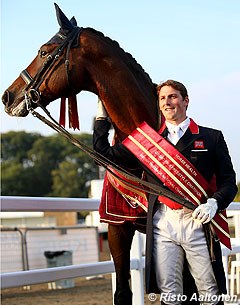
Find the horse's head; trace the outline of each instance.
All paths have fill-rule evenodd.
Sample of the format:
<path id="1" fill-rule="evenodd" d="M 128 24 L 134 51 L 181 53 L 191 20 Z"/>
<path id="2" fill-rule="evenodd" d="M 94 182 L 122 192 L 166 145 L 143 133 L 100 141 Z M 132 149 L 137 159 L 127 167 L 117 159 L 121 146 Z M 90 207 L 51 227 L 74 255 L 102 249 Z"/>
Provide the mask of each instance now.
<path id="1" fill-rule="evenodd" d="M 60 97 L 76 94 L 75 90 L 69 82 L 70 75 L 69 60 L 70 48 L 74 47 L 74 45 L 78 43 L 79 34 L 82 29 L 78 27 L 74 16 L 70 21 L 55 3 L 57 17 L 60 28 L 59 32 L 55 35 L 45 44 L 40 47 L 37 55 L 28 67 L 20 73 L 20 75 L 4 93 L 2 97 L 2 100 L 5 106 L 5 111 L 12 116 L 25 116 L 29 113 L 28 108 L 30 106 L 34 108 L 38 105 L 46 106 L 52 101 Z"/>
<path id="2" fill-rule="evenodd" d="M 117 42 L 107 37 L 102 33 L 90 28 L 78 28 L 74 17 L 70 20 L 66 17 L 55 3 L 58 22 L 60 26 L 59 32 L 45 44 L 40 49 L 36 57 L 5 92 L 2 98 L 7 114 L 14 116 L 26 116 L 30 109 L 40 106 L 44 107 L 52 101 L 62 97 L 73 97 L 82 90 L 89 91 L 98 95 L 103 102 L 111 119 L 120 139 L 122 139 L 144 121 L 146 121 L 152 126 L 156 128 L 158 121 L 158 111 L 156 91 L 154 86 L 149 76 L 131 55 L 123 50 Z"/>

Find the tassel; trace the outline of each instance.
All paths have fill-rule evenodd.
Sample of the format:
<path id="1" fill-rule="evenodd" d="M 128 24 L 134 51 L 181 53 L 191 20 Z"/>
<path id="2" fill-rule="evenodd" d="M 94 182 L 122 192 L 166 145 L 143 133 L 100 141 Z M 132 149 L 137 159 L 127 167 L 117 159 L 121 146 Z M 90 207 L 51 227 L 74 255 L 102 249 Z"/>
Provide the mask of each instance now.
<path id="1" fill-rule="evenodd" d="M 80 130 L 79 123 L 78 113 L 77 104 L 77 100 L 76 95 L 72 96 L 69 96 L 68 98 L 68 102 L 69 120 L 69 128 L 73 128 L 74 130 L 76 129 Z"/>
<path id="2" fill-rule="evenodd" d="M 64 127 L 65 127 L 65 120 L 66 104 L 66 97 L 61 97 L 60 111 L 59 124 Z"/>

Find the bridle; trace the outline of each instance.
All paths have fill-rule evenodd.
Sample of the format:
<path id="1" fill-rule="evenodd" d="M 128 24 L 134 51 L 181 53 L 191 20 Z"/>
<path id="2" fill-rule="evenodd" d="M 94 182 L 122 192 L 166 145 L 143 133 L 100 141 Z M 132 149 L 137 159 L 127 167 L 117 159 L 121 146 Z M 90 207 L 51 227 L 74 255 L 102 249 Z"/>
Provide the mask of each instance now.
<path id="1" fill-rule="evenodd" d="M 131 185 L 131 182 L 126 181 L 115 173 L 117 172 L 124 177 L 131 181 L 137 182 L 139 186 L 134 185 L 135 188 L 150 194 L 165 196 L 175 201 L 188 208 L 193 209 L 195 208 L 194 204 L 169 190 L 161 186 L 141 179 L 131 173 L 124 168 L 118 165 L 97 152 L 82 142 L 78 140 L 54 119 L 46 108 L 40 103 L 41 97 L 41 93 L 38 89 L 44 80 L 44 78 L 67 47 L 65 60 L 66 74 L 69 87 L 70 88 L 69 54 L 72 44 L 77 35 L 80 34 L 83 29 L 76 26 L 72 30 L 67 36 L 59 33 L 55 34 L 63 40 L 61 44 L 49 55 L 43 65 L 33 78 L 25 68 L 20 74 L 21 77 L 27 85 L 23 90 L 27 109 L 33 115 L 69 140 L 73 144 L 86 153 L 100 165 L 107 169 L 112 175 L 123 181 L 127 184 Z M 34 110 L 33 104 L 41 108 L 47 115 L 49 119 L 47 119 Z"/>
<path id="2" fill-rule="evenodd" d="M 69 55 L 70 49 L 76 37 L 83 29 L 76 26 L 72 30 L 67 36 L 59 32 L 55 36 L 63 40 L 60 44 L 52 53 L 47 56 L 46 60 L 43 65 L 38 71 L 34 77 L 31 76 L 26 69 L 20 73 L 20 77 L 23 79 L 27 86 L 23 89 L 23 93 L 25 97 L 26 107 L 27 105 L 27 110 L 33 109 L 33 104 L 38 104 L 36 105 L 42 107 L 39 103 L 41 99 L 41 93 L 38 89 L 44 80 L 44 78 L 49 71 L 55 63 L 60 57 L 66 48 L 65 64 L 66 76 L 69 88 L 70 88 L 70 80 L 69 59 Z"/>

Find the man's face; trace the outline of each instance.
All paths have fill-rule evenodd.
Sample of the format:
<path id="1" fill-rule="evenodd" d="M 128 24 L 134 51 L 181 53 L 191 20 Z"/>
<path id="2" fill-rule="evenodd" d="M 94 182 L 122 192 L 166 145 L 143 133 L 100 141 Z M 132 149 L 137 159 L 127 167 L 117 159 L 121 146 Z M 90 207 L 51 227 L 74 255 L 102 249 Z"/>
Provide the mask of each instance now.
<path id="1" fill-rule="evenodd" d="M 186 119 L 186 111 L 189 100 L 187 96 L 183 101 L 183 99 L 179 91 L 170 86 L 163 86 L 160 91 L 159 94 L 159 103 L 160 109 L 166 120 L 167 121 L 173 124 L 177 125 L 179 124 Z"/>

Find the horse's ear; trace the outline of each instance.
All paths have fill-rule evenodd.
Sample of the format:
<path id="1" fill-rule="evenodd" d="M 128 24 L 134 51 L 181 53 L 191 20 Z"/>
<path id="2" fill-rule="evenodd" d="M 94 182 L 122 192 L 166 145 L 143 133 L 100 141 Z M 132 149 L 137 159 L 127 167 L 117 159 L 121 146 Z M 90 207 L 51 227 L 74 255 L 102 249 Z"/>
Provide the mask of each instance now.
<path id="1" fill-rule="evenodd" d="M 61 30 L 66 31 L 72 30 L 73 26 L 73 25 L 70 21 L 62 11 L 56 3 L 54 3 L 56 11 L 57 19 L 60 26 Z"/>
<path id="2" fill-rule="evenodd" d="M 74 16 L 70 19 L 70 21 L 73 26 L 77 26 L 77 22 Z"/>

